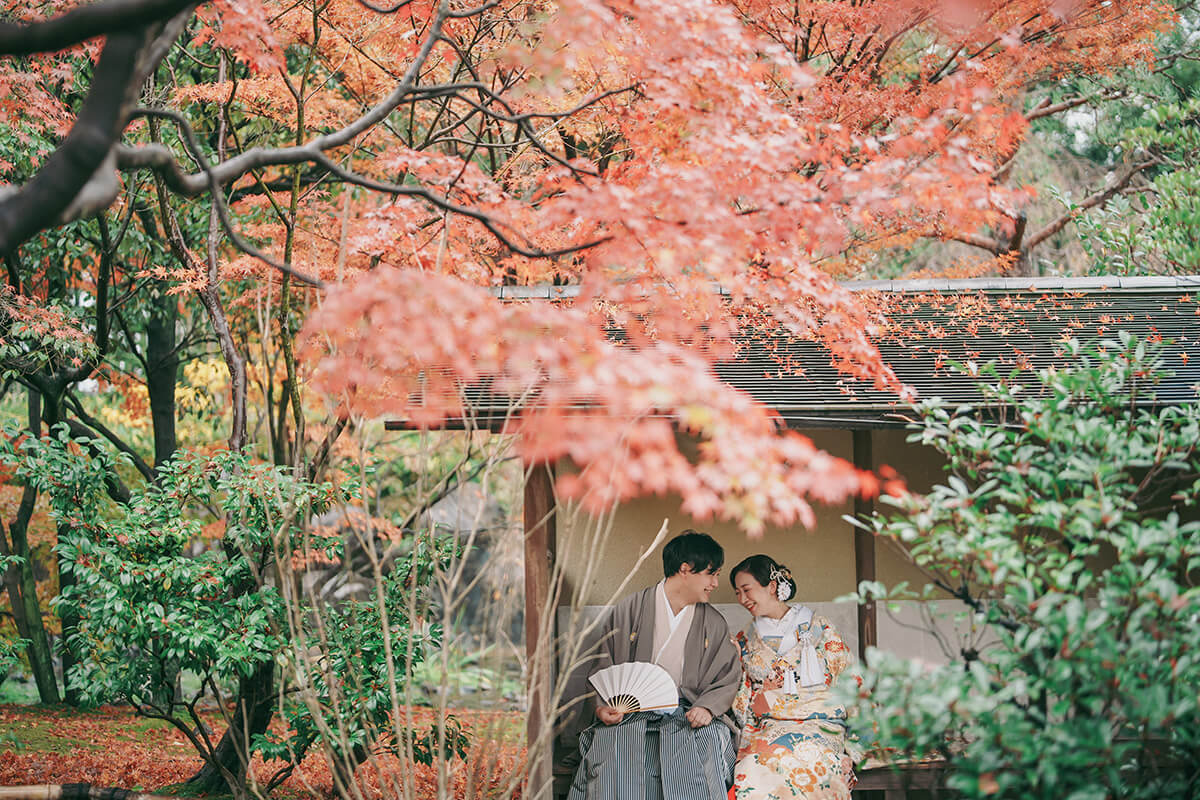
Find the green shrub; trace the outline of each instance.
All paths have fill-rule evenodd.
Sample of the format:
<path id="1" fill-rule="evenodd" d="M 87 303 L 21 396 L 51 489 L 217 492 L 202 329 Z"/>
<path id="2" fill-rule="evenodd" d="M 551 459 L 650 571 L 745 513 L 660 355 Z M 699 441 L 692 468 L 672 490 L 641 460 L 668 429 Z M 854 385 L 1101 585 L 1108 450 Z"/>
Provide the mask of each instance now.
<path id="1" fill-rule="evenodd" d="M 243 454 L 221 451 L 211 455 L 181 452 L 159 469 L 156 482 L 132 493 L 126 504 L 110 502 L 104 484 L 118 463 L 95 443 L 75 443 L 61 427 L 43 439 L 26 438 L 0 456 L 49 495 L 51 512 L 60 526 L 59 556 L 75 580 L 54 603 L 77 613 L 79 622 L 68 644 L 79 660 L 68 679 L 87 702 L 128 701 L 142 715 L 166 720 L 185 734 L 203 758 L 217 768 L 216 742 L 200 715 L 207 697 L 227 707 L 237 682 L 267 663 L 277 668 L 278 704 L 289 727 L 284 736 L 258 735 L 242 746 L 242 764 L 253 751 L 277 762 L 278 771 L 259 786 L 259 792 L 272 790 L 315 745 L 332 758 L 343 779 L 374 748 L 402 748 L 419 761 L 463 755 L 467 738 L 453 719 L 423 734 L 408 732 L 396 714 L 413 671 L 441 643 L 441 626 L 426 624 L 429 584 L 456 551 L 451 539 L 400 534 L 401 541 L 387 544 L 387 572 L 380 576 L 376 598 L 322 606 L 301 588 L 311 556 L 335 562 L 344 550 L 341 536 L 323 537 L 307 528 L 312 517 L 356 501 L 355 488 L 297 480 L 288 469 L 253 462 Z M 249 792 L 240 775 L 224 775 L 236 795 Z"/>
<path id="2" fill-rule="evenodd" d="M 971 622 L 990 631 L 988 642 L 964 644 L 949 665 L 927 670 L 880 651 L 870 652 L 863 691 L 872 701 L 855 722 L 858 736 L 899 757 L 941 756 L 950 764 L 949 786 L 966 797 L 1056 798 L 1183 798 L 1200 793 L 1200 709 L 1200 589 L 1200 524 L 1196 508 L 1200 485 L 1200 407 L 1148 405 L 1168 373 L 1161 362 L 1159 348 L 1123 335 L 1091 346 L 1063 345 L 1075 368 L 1039 373 L 1037 385 L 1023 389 L 989 367 L 979 381 L 997 415 L 924 403 L 923 422 L 909 440 L 933 447 L 946 458 L 948 478 L 926 494 L 890 500 L 900 513 L 875 517 L 872 529 L 901 543 L 928 576 L 937 596 L 953 596 L 967 605 Z M 913 597 L 911 592 L 864 583 L 859 599 Z"/>

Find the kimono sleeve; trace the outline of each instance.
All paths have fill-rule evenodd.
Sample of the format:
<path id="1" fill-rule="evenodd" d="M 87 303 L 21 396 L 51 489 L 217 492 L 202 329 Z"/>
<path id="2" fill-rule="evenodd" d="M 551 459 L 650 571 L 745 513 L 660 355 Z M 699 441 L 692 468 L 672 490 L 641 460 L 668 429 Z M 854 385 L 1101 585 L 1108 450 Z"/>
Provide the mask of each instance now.
<path id="1" fill-rule="evenodd" d="M 752 705 L 754 693 L 752 681 L 747 671 L 743 670 L 742 679 L 737 694 L 734 699 L 731 710 L 740 728 L 745 728 L 746 724 L 753 720 Z M 739 634 L 735 643 L 740 653 L 743 647 L 742 640 L 743 634 Z"/>
<path id="2" fill-rule="evenodd" d="M 723 716 L 730 711 L 742 682 L 742 666 L 739 652 L 732 640 L 723 618 L 712 623 L 712 628 L 705 631 L 706 641 L 711 642 L 715 640 L 716 644 L 704 659 L 707 663 L 699 682 L 700 692 L 692 703 L 706 708 L 716 717 Z M 713 610 L 711 614 L 719 616 L 719 612 Z"/>
<path id="3" fill-rule="evenodd" d="M 832 685 L 838 677 L 853 660 L 851 652 L 841 637 L 828 619 L 821 617 L 816 620 L 822 627 L 821 645 L 819 649 L 819 655 L 824 659 L 827 684 Z"/>
<path id="4" fill-rule="evenodd" d="M 598 699 L 589 679 L 592 674 L 614 663 L 614 638 L 617 625 L 615 607 L 605 611 L 603 616 L 590 633 L 586 635 L 573 663 L 562 665 L 569 670 L 558 720 L 561 741 L 568 750 L 575 749 L 580 732 L 594 722 L 594 714 Z"/>

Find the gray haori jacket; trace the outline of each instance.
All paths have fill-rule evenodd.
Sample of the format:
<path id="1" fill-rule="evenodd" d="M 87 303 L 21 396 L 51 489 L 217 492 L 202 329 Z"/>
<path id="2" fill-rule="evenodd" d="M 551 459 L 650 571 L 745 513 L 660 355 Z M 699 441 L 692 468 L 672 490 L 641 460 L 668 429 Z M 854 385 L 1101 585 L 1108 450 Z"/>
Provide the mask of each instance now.
<path id="1" fill-rule="evenodd" d="M 742 672 L 738 649 L 732 642 L 726 621 L 719 611 L 707 603 L 697 603 L 694 608 L 691 627 L 686 642 L 683 668 L 679 688 L 682 699 L 690 706 L 702 706 L 713 714 L 714 722 L 718 720 L 728 726 L 736 741 L 739 728 L 730 710 L 741 683 Z M 587 663 L 585 678 L 608 666 L 634 661 L 653 662 L 654 629 L 656 614 L 656 586 L 628 595 L 614 606 L 600 626 L 600 638 L 592 657 Z M 592 688 L 587 683 L 584 692 Z"/>

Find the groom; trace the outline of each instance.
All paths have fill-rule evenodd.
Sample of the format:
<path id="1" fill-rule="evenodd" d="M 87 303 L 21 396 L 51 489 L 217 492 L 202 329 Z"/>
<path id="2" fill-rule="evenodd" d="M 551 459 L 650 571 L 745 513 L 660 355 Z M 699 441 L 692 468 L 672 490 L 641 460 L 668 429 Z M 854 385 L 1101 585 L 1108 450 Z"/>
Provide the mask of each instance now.
<path id="1" fill-rule="evenodd" d="M 668 715 L 651 711 L 625 714 L 599 701 L 594 714 L 598 722 L 582 732 L 579 742 L 581 760 L 567 800 L 724 800 L 730 782 L 735 753 L 733 737 L 737 729 L 730 710 L 741 680 L 741 664 L 722 614 L 706 602 L 717 584 L 725 553 L 708 534 L 688 530 L 668 542 L 663 551 L 664 579 L 657 585 L 632 594 L 615 605 L 602 625 L 602 638 L 587 668 L 588 676 L 611 665 L 635 661 L 656 663 L 671 675 L 679 689 L 680 707 Z"/>

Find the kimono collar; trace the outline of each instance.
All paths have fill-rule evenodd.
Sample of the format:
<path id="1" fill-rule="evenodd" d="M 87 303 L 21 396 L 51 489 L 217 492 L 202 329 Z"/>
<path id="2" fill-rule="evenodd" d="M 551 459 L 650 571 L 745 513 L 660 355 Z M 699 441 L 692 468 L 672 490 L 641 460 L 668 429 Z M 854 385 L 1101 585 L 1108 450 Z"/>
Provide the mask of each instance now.
<path id="1" fill-rule="evenodd" d="M 794 692 L 797 678 L 800 686 L 809 687 L 825 684 L 824 672 L 815 646 L 816 641 L 810 626 L 815 612 L 807 606 L 794 605 L 778 620 L 763 616 L 755 617 L 754 624 L 759 637 L 781 637 L 777 653 L 781 656 L 799 645 L 799 662 L 793 679 L 792 670 L 787 670 L 784 676 L 784 692 Z"/>
<path id="2" fill-rule="evenodd" d="M 779 619 L 763 616 L 755 617 L 754 622 L 760 637 L 782 637 L 786 640 L 795 635 L 800 627 L 808 626 L 812 619 L 814 613 L 811 608 L 801 605 L 790 605 L 786 613 Z M 785 646 L 781 644 L 780 652 L 786 652 L 795 642 L 794 638 Z"/>

